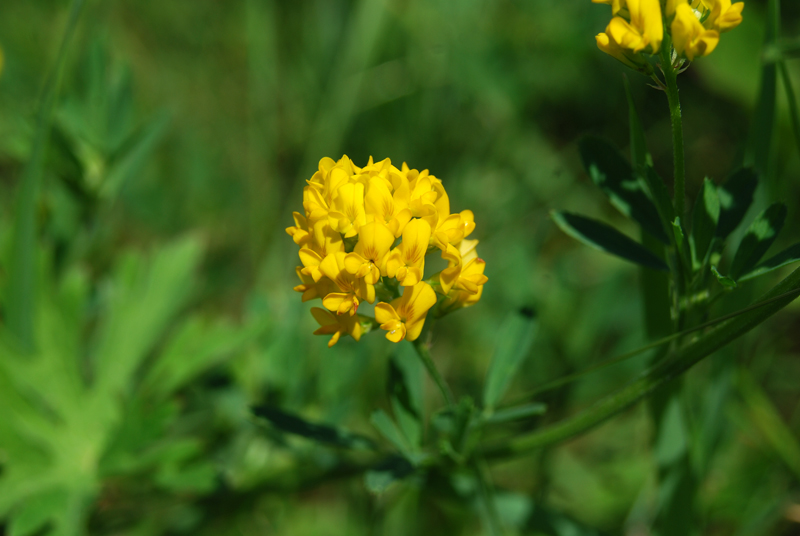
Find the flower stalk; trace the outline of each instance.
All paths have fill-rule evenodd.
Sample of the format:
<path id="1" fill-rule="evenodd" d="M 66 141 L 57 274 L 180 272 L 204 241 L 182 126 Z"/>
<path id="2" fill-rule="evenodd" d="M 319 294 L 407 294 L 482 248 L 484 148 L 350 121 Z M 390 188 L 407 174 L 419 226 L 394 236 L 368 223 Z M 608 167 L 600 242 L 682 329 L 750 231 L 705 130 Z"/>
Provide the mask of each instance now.
<path id="1" fill-rule="evenodd" d="M 673 145 L 674 181 L 674 205 L 675 213 L 683 222 L 685 211 L 685 158 L 681 110 L 677 80 L 678 71 L 673 65 L 671 55 L 671 45 L 666 39 L 661 51 L 662 70 L 664 74 L 665 88 L 669 105 Z"/>
<path id="2" fill-rule="evenodd" d="M 431 356 L 428 343 L 419 338 L 412 342 L 417 354 L 433 380 L 436 384 L 446 402 L 447 406 L 451 407 L 455 405 L 454 398 L 450 389 L 440 372 L 438 370 Z"/>

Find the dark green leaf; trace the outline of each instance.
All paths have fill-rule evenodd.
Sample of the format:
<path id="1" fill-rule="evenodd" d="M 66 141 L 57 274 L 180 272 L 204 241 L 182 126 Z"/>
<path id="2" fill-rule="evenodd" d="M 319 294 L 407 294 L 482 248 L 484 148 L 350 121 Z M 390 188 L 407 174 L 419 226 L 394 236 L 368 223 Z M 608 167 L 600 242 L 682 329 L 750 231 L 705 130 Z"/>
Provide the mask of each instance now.
<path id="1" fill-rule="evenodd" d="M 534 402 L 518 406 L 506 408 L 493 412 L 486 422 L 490 424 L 496 424 L 525 419 L 535 416 L 543 415 L 547 409 L 547 405 L 543 403 Z"/>
<path id="2" fill-rule="evenodd" d="M 762 66 L 759 94 L 752 126 L 749 135 L 748 145 L 744 163 L 753 166 L 762 176 L 766 176 L 768 171 L 775 123 L 777 87 L 777 67 L 775 63 L 765 61 Z M 780 34 L 780 13 L 778 0 L 769 0 L 767 8 L 766 27 L 764 46 L 766 48 L 777 45 Z"/>
<path id="3" fill-rule="evenodd" d="M 778 64 L 779 71 L 784 84 L 784 89 L 789 106 L 790 118 L 794 135 L 798 150 L 800 156 L 800 111 L 798 108 L 797 98 L 792 84 L 791 77 L 788 71 L 785 61 L 781 60 Z"/>
<path id="4" fill-rule="evenodd" d="M 730 272 L 731 276 L 735 279 L 753 269 L 777 237 L 784 224 L 787 212 L 786 206 L 781 203 L 774 203 L 762 212 L 752 223 L 745 234 L 734 257 Z"/>
<path id="5" fill-rule="evenodd" d="M 283 411 L 273 406 L 261 405 L 252 408 L 254 415 L 266 419 L 274 426 L 284 432 L 304 437 L 322 443 L 354 449 L 374 449 L 376 444 L 369 438 L 327 425 L 308 422 L 302 418 Z"/>
<path id="6" fill-rule="evenodd" d="M 741 168 L 733 173 L 718 189 L 720 208 L 720 215 L 716 233 L 716 238 L 725 239 L 741 223 L 753 201 L 754 192 L 758 184 L 758 176 L 752 168 Z"/>
<path id="7" fill-rule="evenodd" d="M 629 111 L 630 149 L 632 162 L 637 170 L 644 171 L 648 156 L 644 131 L 632 97 L 629 80 L 626 75 L 623 75 L 624 84 Z"/>
<path id="8" fill-rule="evenodd" d="M 520 366 L 529 353 L 538 324 L 533 311 L 526 309 L 512 313 L 503 326 L 498 334 L 498 340 L 494 356 L 490 365 L 484 389 L 483 401 L 486 408 L 493 408 L 500 400 L 505 393 Z"/>
<path id="9" fill-rule="evenodd" d="M 610 226 L 598 221 L 578 215 L 562 211 L 552 211 L 551 216 L 555 222 L 564 232 L 589 246 L 637 264 L 660 271 L 670 271 L 664 261 L 639 244 Z"/>
<path id="10" fill-rule="evenodd" d="M 711 271 L 721 285 L 727 288 L 736 288 L 737 286 L 736 281 L 729 277 L 723 275 L 718 271 L 717 267 L 712 265 L 711 267 Z"/>
<path id="11" fill-rule="evenodd" d="M 414 467 L 409 461 L 402 457 L 398 456 L 393 456 L 382 462 L 369 471 L 365 475 L 365 484 L 368 490 L 373 493 L 382 493 L 396 482 L 405 478 L 414 473 Z"/>
<path id="12" fill-rule="evenodd" d="M 614 146 L 602 139 L 593 137 L 586 137 L 579 142 L 579 147 L 584 167 L 591 177 L 594 183 L 604 191 L 613 205 L 625 215 L 638 222 L 642 228 L 666 244 L 670 243 L 660 220 L 658 211 L 637 177 L 630 165 Z"/>
<path id="13" fill-rule="evenodd" d="M 643 174 L 643 179 L 647 186 L 651 196 L 654 200 L 660 216 L 667 229 L 669 229 L 669 224 L 674 221 L 675 217 L 673 204 L 666 186 L 663 180 L 651 165 L 647 165 Z"/>
<path id="14" fill-rule="evenodd" d="M 693 266 L 698 270 L 704 263 L 712 241 L 715 235 L 720 215 L 720 204 L 716 186 L 710 180 L 706 178 L 694 206 L 693 213 L 692 236 L 693 246 L 692 250 L 693 256 Z"/>
<path id="15" fill-rule="evenodd" d="M 793 245 L 774 256 L 764 261 L 751 271 L 739 278 L 740 281 L 743 281 L 754 278 L 795 262 L 800 261 L 800 242 Z"/>

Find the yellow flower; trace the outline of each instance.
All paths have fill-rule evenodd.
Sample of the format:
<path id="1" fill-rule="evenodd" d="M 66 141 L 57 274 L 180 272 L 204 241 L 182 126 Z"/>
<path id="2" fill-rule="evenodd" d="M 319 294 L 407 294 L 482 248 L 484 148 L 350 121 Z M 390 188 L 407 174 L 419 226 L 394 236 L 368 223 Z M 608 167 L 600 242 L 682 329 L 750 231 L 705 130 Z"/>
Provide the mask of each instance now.
<path id="1" fill-rule="evenodd" d="M 448 267 L 429 279 L 438 283 L 436 289 L 452 302 L 451 309 L 475 303 L 480 297 L 486 278 L 483 274 L 483 261 L 477 258 L 475 247 L 478 241 L 465 239 L 475 230 L 474 214 L 469 209 L 451 215 L 449 197 L 441 180 L 424 170 L 411 169 L 405 162 L 399 170 L 388 158 L 375 162 L 371 156 L 364 168 L 359 168 L 346 155 L 337 161 L 327 157 L 320 160 L 318 168 L 303 189 L 303 213 L 293 212 L 294 225 L 285 229 L 299 247 L 298 254 L 302 265 L 295 268 L 300 284 L 294 287 L 304 301 L 320 298 L 325 309 L 315 308 L 311 310 L 321 327 L 315 334 L 332 334 L 330 347 L 344 334 L 351 334 L 357 341 L 363 332 L 361 322 L 367 321 L 357 314 L 361 302 L 374 303 L 377 287 L 386 298 L 376 309 L 376 317 L 393 341 L 418 338 L 429 309 L 437 303 L 436 292 L 424 279 L 425 257 L 438 246 Z"/>
<path id="2" fill-rule="evenodd" d="M 639 70 L 645 66 L 646 62 L 643 56 L 634 53 L 629 50 L 622 47 L 615 41 L 611 37 L 607 28 L 605 33 L 601 33 L 596 36 L 597 45 L 600 50 L 613 57 L 632 69 Z"/>
<path id="3" fill-rule="evenodd" d="M 395 237 L 386 225 L 379 221 L 374 221 L 361 227 L 359 234 L 359 240 L 353 252 L 349 253 L 345 256 L 345 267 L 349 273 L 359 278 L 363 278 L 367 284 L 373 285 L 377 283 L 381 275 L 381 267 L 394 241 Z"/>
<path id="4" fill-rule="evenodd" d="M 482 259 L 476 257 L 467 262 L 462 260 L 465 264 L 451 290 L 446 298 L 442 303 L 440 307 L 440 311 L 445 314 L 460 308 L 468 307 L 478 302 L 482 296 L 483 286 L 489 279 L 484 275 L 485 263 Z"/>
<path id="5" fill-rule="evenodd" d="M 614 17 L 607 28 L 607 33 L 611 39 L 622 47 L 631 50 L 635 53 L 642 52 L 658 53 L 663 37 L 663 27 L 661 11 L 659 0 L 628 0 L 627 4 L 630 15 L 630 22 L 619 16 Z"/>
<path id="6" fill-rule="evenodd" d="M 311 239 L 311 235 L 309 232 L 308 221 L 306 217 L 297 212 L 293 212 L 293 218 L 296 226 L 286 228 L 286 231 L 296 244 L 302 247 L 306 245 Z"/>
<path id="7" fill-rule="evenodd" d="M 321 327 L 314 331 L 314 335 L 324 335 L 331 334 L 333 335 L 328 343 L 329 348 L 336 344 L 343 334 L 352 336 L 356 341 L 360 340 L 362 331 L 358 316 L 342 315 L 335 315 L 323 309 L 314 307 L 310 310 L 312 314 Z"/>
<path id="8" fill-rule="evenodd" d="M 352 183 L 348 182 L 339 186 L 334 195 L 332 208 L 328 215 L 329 223 L 332 229 L 342 234 L 346 238 L 354 236 L 358 233 L 359 228 L 366 223 L 366 216 L 364 200 L 364 185 L 360 183 Z"/>
<path id="9" fill-rule="evenodd" d="M 399 237 L 412 216 L 411 212 L 408 208 L 408 201 L 410 194 L 406 178 L 399 175 L 398 180 L 399 185 L 392 194 L 384 179 L 379 177 L 370 177 L 366 197 L 366 209 L 367 221 L 373 220 L 385 223 L 395 237 Z"/>
<path id="10" fill-rule="evenodd" d="M 293 290 L 302 293 L 302 303 L 313 299 L 325 297 L 329 293 L 334 291 L 334 285 L 329 279 L 325 278 L 320 279 L 318 282 L 308 275 L 303 273 L 299 267 L 297 267 L 296 272 L 301 281 L 301 284 L 294 287 Z"/>
<path id="11" fill-rule="evenodd" d="M 430 225 L 424 219 L 414 219 L 406 225 L 402 235 L 402 241 L 387 257 L 385 270 L 388 277 L 396 277 L 401 286 L 414 286 L 422 280 L 424 268 L 424 262 L 431 235 Z"/>
<path id="12" fill-rule="evenodd" d="M 741 14 L 744 8 L 744 2 L 738 2 L 732 5 L 730 0 L 703 0 L 711 12 L 706 20 L 706 25 L 722 33 L 732 30 L 742 22 L 743 18 Z"/>
<path id="13" fill-rule="evenodd" d="M 434 291 L 427 283 L 421 282 L 413 286 L 406 287 L 401 298 L 394 300 L 390 304 L 384 302 L 378 303 L 375 307 L 376 320 L 381 324 L 380 328 L 387 331 L 386 338 L 391 341 L 396 343 L 406 339 L 410 341 L 416 340 L 420 334 L 428 312 L 436 303 L 437 299 Z"/>
<path id="14" fill-rule="evenodd" d="M 592 0 L 593 3 L 606 4 L 612 6 L 612 14 L 615 15 L 627 7 L 626 0 Z"/>
<path id="15" fill-rule="evenodd" d="M 373 285 L 369 284 L 362 278 L 357 278 L 346 270 L 345 265 L 346 253 L 338 252 L 324 258 L 320 265 L 320 271 L 334 283 L 340 292 L 332 292 L 323 297 L 323 305 L 331 311 L 336 311 L 339 315 L 347 313 L 355 316 L 361 299 L 373 304 L 375 297 L 375 290 Z"/>
<path id="16" fill-rule="evenodd" d="M 680 55 L 685 55 L 689 61 L 693 61 L 695 57 L 705 56 L 711 53 L 719 42 L 719 33 L 715 30 L 707 30 L 700 22 L 690 4 L 679 4 L 676 8 L 675 17 L 671 26 L 674 50 Z"/>

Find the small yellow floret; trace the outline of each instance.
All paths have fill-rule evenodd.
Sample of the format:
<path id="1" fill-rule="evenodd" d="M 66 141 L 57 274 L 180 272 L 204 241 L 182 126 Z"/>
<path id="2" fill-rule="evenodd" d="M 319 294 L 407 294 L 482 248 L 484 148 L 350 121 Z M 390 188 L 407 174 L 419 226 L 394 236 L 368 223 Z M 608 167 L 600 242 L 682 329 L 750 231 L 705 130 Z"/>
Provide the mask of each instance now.
<path id="1" fill-rule="evenodd" d="M 695 57 L 705 56 L 711 53 L 716 47 L 719 41 L 719 33 L 715 30 L 708 30 L 701 24 L 690 4 L 679 4 L 676 9 L 675 17 L 671 26 L 674 48 L 679 55 L 685 55 L 689 61 L 693 61 Z"/>

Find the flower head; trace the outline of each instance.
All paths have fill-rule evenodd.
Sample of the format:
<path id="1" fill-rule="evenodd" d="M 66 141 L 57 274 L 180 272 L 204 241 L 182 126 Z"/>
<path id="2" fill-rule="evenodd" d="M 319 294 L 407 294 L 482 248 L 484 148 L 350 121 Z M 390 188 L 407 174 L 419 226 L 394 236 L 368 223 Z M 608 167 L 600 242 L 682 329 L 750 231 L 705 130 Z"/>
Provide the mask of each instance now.
<path id="1" fill-rule="evenodd" d="M 299 247 L 298 255 L 301 265 L 295 269 L 301 283 L 293 288 L 301 293 L 303 301 L 321 299 L 324 308 L 312 308 L 312 314 L 321 326 L 315 333 L 332 335 L 330 347 L 344 334 L 357 339 L 377 324 L 388 332 L 387 338 L 395 342 L 405 339 L 414 340 L 419 336 L 429 310 L 445 303 L 471 304 L 478 301 L 486 278 L 483 274 L 483 261 L 477 258 L 475 247 L 479 241 L 466 239 L 475 229 L 474 214 L 469 209 L 450 214 L 450 200 L 441 180 L 427 172 L 409 168 L 405 163 L 399 170 L 388 158 L 377 162 L 370 158 L 366 166 L 358 167 L 346 155 L 337 161 L 324 157 L 303 191 L 303 213 L 293 212 L 294 225 L 285 230 Z M 448 267 L 425 280 L 425 256 L 439 250 Z M 375 307 L 375 320 L 363 315 L 363 302 L 374 303 L 378 295 L 383 301 Z M 448 310 L 459 308 L 448 304 Z"/>
<path id="2" fill-rule="evenodd" d="M 702 25 L 689 4 L 683 3 L 676 7 L 675 16 L 671 26 L 675 51 L 680 55 L 685 55 L 689 61 L 693 61 L 695 57 L 709 55 L 719 43 L 719 33 L 715 30 L 708 30 Z"/>

